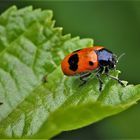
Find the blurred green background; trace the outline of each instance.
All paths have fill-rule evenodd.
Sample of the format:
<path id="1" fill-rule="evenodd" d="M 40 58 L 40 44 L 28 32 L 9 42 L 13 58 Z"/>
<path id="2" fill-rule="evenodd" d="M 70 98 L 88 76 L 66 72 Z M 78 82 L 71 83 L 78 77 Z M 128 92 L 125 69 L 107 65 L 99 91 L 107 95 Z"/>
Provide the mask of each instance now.
<path id="1" fill-rule="evenodd" d="M 54 13 L 54 18 L 56 21 L 56 26 L 60 26 L 64 28 L 63 34 L 71 33 L 72 37 L 79 36 L 82 38 L 93 38 L 96 45 L 102 45 L 119 55 L 123 53 L 127 54 L 119 61 L 118 69 L 122 71 L 120 78 L 129 81 L 129 83 L 138 84 L 140 77 L 139 71 L 140 73 L 140 1 L 106 1 L 21 1 L 11 1 L 0 1 L 0 12 L 2 12 L 10 6 L 12 5 L 16 5 L 20 8 L 26 6 L 31 5 L 35 8 L 52 9 Z M 99 139 L 130 138 L 140 138 L 140 104 L 138 104 L 119 114 L 105 119 L 101 121 L 86 127 L 80 129 L 62 133 L 54 138 L 55 139 L 59 138 L 68 139 L 89 139 L 94 138 Z"/>

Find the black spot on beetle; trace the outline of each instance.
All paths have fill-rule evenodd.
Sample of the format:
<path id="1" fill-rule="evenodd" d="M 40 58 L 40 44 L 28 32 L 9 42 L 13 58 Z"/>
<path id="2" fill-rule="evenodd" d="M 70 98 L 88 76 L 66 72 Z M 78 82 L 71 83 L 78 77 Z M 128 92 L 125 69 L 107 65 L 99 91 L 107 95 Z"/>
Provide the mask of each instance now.
<path id="1" fill-rule="evenodd" d="M 74 53 L 80 51 L 82 49 L 78 49 L 78 50 L 72 52 Z"/>
<path id="2" fill-rule="evenodd" d="M 89 65 L 92 66 L 95 64 L 91 61 L 89 61 Z"/>
<path id="3" fill-rule="evenodd" d="M 68 62 L 70 66 L 69 65 L 70 70 L 75 71 L 78 69 L 78 60 L 79 62 L 78 54 L 73 54 L 72 57 L 71 55 L 68 61 Z"/>

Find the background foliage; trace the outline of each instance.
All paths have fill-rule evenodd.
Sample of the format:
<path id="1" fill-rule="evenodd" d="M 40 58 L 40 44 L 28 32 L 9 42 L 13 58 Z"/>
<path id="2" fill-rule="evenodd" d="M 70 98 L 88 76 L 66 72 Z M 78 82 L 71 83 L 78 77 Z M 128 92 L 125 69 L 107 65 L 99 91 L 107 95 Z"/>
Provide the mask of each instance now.
<path id="1" fill-rule="evenodd" d="M 10 2 L 6 1 L 0 1 L 0 8 L 1 12 L 3 11 L 11 5 L 15 4 L 19 7 L 27 6 L 28 5 L 32 5 L 35 7 L 40 7 L 46 9 L 52 9 L 54 12 L 57 26 L 63 26 L 65 30 L 64 29 L 64 33 L 72 33 L 72 36 L 76 36 L 79 35 L 84 38 L 89 37 L 93 37 L 96 45 L 103 45 L 105 46 L 117 54 L 126 53 L 125 57 L 123 57 L 119 63 L 118 67 L 122 71 L 121 78 L 127 80 L 131 83 L 138 84 L 140 76 L 139 71 L 140 71 L 139 60 L 139 55 L 140 47 L 139 49 L 140 41 L 139 37 L 140 35 L 140 2 L 133 2 L 129 1 L 123 2 L 83 2 L 85 1 L 77 2 L 52 2 L 48 1 L 44 2 L 14 1 Z M 66 132 L 56 137 L 59 138 L 83 138 L 83 139 L 92 137 L 93 138 L 121 138 L 119 137 L 140 138 L 139 129 L 139 124 L 140 116 L 139 103 L 137 105 L 122 113 L 110 118 L 108 118 L 102 121 L 81 129 L 70 132 Z"/>

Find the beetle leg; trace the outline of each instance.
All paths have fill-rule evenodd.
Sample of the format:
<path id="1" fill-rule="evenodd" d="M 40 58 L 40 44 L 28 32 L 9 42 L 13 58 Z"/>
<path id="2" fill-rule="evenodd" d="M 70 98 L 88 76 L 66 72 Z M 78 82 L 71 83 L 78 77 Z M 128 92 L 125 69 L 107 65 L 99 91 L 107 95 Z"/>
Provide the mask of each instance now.
<path id="1" fill-rule="evenodd" d="M 102 88 L 103 82 L 100 76 L 100 74 L 97 74 L 96 76 L 99 82 L 99 91 L 102 91 Z"/>
<path id="2" fill-rule="evenodd" d="M 126 86 L 124 84 L 120 79 L 108 74 L 109 73 L 105 73 L 107 76 L 114 80 L 119 81 L 117 82 L 123 86 Z"/>
<path id="3" fill-rule="evenodd" d="M 109 75 L 109 68 L 107 66 L 105 69 L 105 74 L 112 79 L 118 81 L 118 83 L 122 85 L 123 86 L 125 86 L 123 82 L 118 78 L 115 77 L 111 75 Z"/>
<path id="4" fill-rule="evenodd" d="M 81 74 L 80 79 L 82 82 L 79 86 L 83 86 L 87 81 L 87 79 L 84 79 L 91 75 L 91 73 L 86 73 L 82 75 Z"/>
<path id="5" fill-rule="evenodd" d="M 109 72 L 109 68 L 107 67 L 105 67 L 105 72 L 103 73 L 108 74 Z"/>
<path id="6" fill-rule="evenodd" d="M 100 73 L 98 74 L 102 74 L 104 70 L 104 67 L 100 67 L 97 72 L 97 74 Z"/>

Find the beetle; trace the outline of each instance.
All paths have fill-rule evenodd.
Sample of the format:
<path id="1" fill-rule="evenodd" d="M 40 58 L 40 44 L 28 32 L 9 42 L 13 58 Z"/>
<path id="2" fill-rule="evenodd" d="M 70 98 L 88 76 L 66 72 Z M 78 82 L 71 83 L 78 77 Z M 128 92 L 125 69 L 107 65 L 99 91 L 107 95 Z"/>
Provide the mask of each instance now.
<path id="1" fill-rule="evenodd" d="M 117 81 L 123 86 L 124 86 L 123 82 L 120 79 L 113 76 L 109 74 L 109 71 L 115 69 L 118 61 L 118 59 L 116 55 L 114 53 L 102 46 L 93 46 L 95 47 L 82 48 L 84 49 L 77 50 L 71 53 L 64 58 L 61 63 L 61 68 L 64 74 L 64 75 L 71 76 L 80 75 L 80 80 L 83 82 L 79 85 L 81 86 L 84 85 L 87 81 L 86 77 L 89 77 L 92 73 L 93 71 L 96 72 L 95 75 L 99 81 L 99 89 L 101 92 L 102 88 L 103 82 L 101 78 L 101 75 L 104 74 L 113 79 Z"/>

